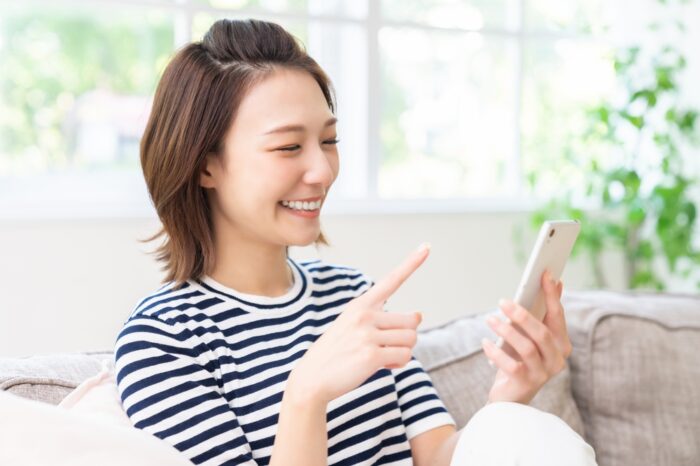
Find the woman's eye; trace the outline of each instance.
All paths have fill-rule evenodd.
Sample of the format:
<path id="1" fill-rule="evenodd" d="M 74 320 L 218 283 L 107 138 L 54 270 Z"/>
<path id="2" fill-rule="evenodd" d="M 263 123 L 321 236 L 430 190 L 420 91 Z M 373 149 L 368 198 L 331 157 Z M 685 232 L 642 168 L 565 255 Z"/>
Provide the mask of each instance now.
<path id="1" fill-rule="evenodd" d="M 297 144 L 295 145 L 286 146 L 276 149 L 277 151 L 292 152 L 297 151 L 301 149 L 300 145 Z M 337 137 L 332 139 L 325 140 L 324 139 L 323 144 L 328 145 L 335 145 L 340 141 Z"/>
<path id="2" fill-rule="evenodd" d="M 299 145 L 293 145 L 291 146 L 287 146 L 277 149 L 277 150 L 281 151 L 285 151 L 292 152 L 297 150 L 301 148 L 300 147 Z"/>

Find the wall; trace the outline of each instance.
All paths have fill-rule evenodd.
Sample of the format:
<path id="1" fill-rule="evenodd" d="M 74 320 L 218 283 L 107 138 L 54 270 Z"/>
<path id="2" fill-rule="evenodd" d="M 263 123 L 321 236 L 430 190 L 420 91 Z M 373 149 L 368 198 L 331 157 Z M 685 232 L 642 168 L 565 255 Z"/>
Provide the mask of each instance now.
<path id="1" fill-rule="evenodd" d="M 123 219 L 125 220 L 7 221 L 0 223 L 0 293 L 3 298 L 0 304 L 0 356 L 24 356 L 37 353 L 110 349 L 121 326 L 139 299 L 159 286 L 160 273 L 154 260 L 144 252 L 151 248 L 136 241 L 155 231 L 156 221 L 147 219 Z M 296 258 L 322 257 L 326 260 L 359 268 L 375 279 L 382 277 L 424 240 L 432 243 L 431 256 L 388 303 L 386 308 L 395 311 L 421 310 L 425 315 L 424 328 L 436 325 L 463 314 L 495 309 L 498 298 L 512 296 L 524 264 L 518 263 L 512 236 L 514 225 L 526 218 L 522 213 L 463 213 L 454 214 L 331 215 L 323 219 L 324 228 L 333 246 L 317 252 L 312 248 L 292 248 L 291 255 Z M 588 267 L 584 260 L 578 259 L 568 265 L 563 278 L 567 289 L 589 288 Z M 606 268 L 613 280 L 613 287 L 620 287 L 621 263 L 615 256 L 606 259 Z M 524 243 L 528 253 L 534 239 L 534 232 L 530 232 Z"/>

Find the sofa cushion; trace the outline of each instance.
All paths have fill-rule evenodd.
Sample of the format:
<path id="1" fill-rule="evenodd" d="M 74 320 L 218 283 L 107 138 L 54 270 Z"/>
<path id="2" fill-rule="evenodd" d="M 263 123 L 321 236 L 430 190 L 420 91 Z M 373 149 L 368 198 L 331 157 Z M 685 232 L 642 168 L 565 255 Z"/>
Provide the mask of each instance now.
<path id="1" fill-rule="evenodd" d="M 497 335 L 485 324 L 485 317 L 490 314 L 503 315 L 500 310 L 492 313 L 458 318 L 440 326 L 424 330 L 419 330 L 419 337 L 413 353 L 430 375 L 435 387 L 448 410 L 453 416 L 459 428 L 463 427 L 479 409 L 483 407 L 487 401 L 490 388 L 494 380 L 496 369 L 489 365 L 481 347 L 481 339 L 485 337 L 495 340 Z M 569 371 L 568 367 L 544 386 L 529 405 L 561 417 L 576 432 L 585 437 L 583 423 L 571 392 Z"/>
<path id="2" fill-rule="evenodd" d="M 697 352 L 700 347 L 700 296 L 646 293 L 597 292 L 566 294 L 564 302 L 574 351 L 570 359 L 574 395 L 584 420 L 588 439 L 596 451 L 600 466 L 651 464 L 683 466 L 697 465 L 700 457 L 700 366 L 697 362 Z"/>
<path id="3" fill-rule="evenodd" d="M 102 361 L 107 360 L 108 367 L 113 367 L 113 356 L 111 351 L 98 351 L 98 352 L 54 354 L 50 355 L 39 355 L 23 358 L 0 358 L 0 391 L 6 391 L 22 397 L 45 402 L 56 405 L 62 400 L 82 382 L 100 371 Z"/>

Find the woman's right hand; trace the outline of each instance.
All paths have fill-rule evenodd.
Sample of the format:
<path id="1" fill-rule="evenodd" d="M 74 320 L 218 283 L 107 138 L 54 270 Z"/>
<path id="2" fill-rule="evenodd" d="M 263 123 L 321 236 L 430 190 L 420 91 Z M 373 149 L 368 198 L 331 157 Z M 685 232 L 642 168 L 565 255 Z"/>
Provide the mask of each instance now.
<path id="1" fill-rule="evenodd" d="M 398 267 L 362 295 L 349 302 L 338 317 L 297 362 L 289 377 L 287 388 L 306 399 L 310 398 L 319 403 L 326 403 L 356 388 L 381 368 L 401 368 L 410 361 L 417 336 L 416 330 L 422 319 L 420 312 L 408 313 L 399 313 L 384 311 L 383 306 L 388 299 L 425 260 L 429 253 L 429 244 L 425 243 L 415 251 Z"/>

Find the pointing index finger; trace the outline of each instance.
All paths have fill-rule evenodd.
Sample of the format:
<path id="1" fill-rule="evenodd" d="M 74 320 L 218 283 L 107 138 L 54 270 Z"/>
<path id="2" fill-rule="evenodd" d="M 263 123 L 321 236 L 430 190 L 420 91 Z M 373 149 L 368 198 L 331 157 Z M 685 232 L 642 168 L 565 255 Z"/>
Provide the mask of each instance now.
<path id="1" fill-rule="evenodd" d="M 374 304 L 383 305 L 398 289 L 422 264 L 428 256 L 430 249 L 430 243 L 423 243 L 418 249 L 413 252 L 398 266 L 366 292 L 364 296 Z"/>

